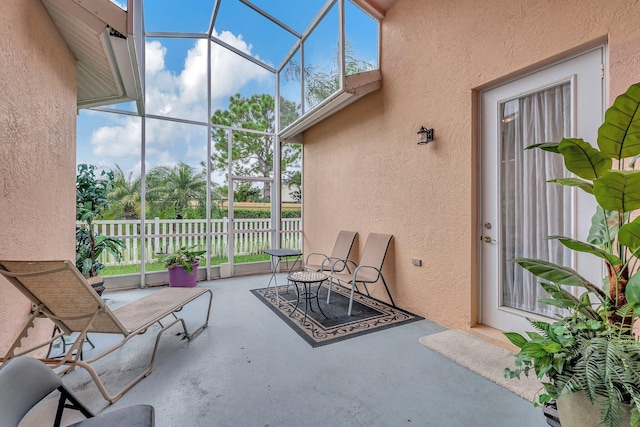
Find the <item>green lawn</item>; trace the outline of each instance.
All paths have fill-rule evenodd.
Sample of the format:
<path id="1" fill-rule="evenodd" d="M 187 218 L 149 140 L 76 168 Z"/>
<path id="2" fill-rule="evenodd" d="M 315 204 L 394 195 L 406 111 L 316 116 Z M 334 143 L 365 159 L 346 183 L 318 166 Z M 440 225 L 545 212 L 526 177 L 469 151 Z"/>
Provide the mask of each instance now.
<path id="1" fill-rule="evenodd" d="M 139 274 L 141 269 L 141 265 L 134 265 L 112 266 L 107 267 L 101 272 L 101 276 L 119 275 L 126 274 Z M 238 256 L 234 257 L 234 261 L 236 264 L 253 262 L 266 261 L 270 261 L 270 256 L 266 254 L 260 254 L 258 255 L 252 255 Z M 146 263 L 146 272 L 162 271 L 166 269 L 166 268 L 162 262 Z M 211 258 L 211 265 L 218 265 L 227 262 L 227 258 Z"/>

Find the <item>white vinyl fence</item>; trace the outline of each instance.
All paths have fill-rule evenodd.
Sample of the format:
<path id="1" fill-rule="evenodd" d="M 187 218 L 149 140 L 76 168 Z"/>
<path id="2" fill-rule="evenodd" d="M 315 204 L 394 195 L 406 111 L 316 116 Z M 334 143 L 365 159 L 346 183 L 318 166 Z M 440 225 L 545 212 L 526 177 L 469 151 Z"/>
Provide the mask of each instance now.
<path id="1" fill-rule="evenodd" d="M 229 220 L 225 218 L 211 220 L 211 238 L 210 257 L 215 258 L 228 256 L 229 238 L 234 238 L 235 255 L 259 255 L 263 250 L 271 247 L 271 219 L 234 219 L 234 234 L 229 234 Z M 145 223 L 146 233 L 145 249 L 147 262 L 157 261 L 156 254 L 163 253 L 171 253 L 182 246 L 206 249 L 206 219 L 164 220 L 156 218 Z M 141 263 L 141 220 L 95 220 L 93 224 L 93 232 L 121 239 L 125 245 L 122 259 L 119 263 L 111 254 L 103 254 L 100 259 L 106 266 L 136 264 Z M 281 247 L 301 250 L 302 241 L 301 218 L 284 218 L 281 224 Z"/>

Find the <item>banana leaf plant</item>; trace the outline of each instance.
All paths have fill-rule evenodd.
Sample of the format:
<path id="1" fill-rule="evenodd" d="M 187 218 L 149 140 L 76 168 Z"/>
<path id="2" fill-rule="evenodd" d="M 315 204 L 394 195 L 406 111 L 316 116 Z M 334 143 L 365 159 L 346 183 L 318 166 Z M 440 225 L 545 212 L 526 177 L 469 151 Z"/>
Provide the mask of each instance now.
<path id="1" fill-rule="evenodd" d="M 553 184 L 576 187 L 594 197 L 597 206 L 586 242 L 565 236 L 549 236 L 571 250 L 591 254 L 604 262 L 607 274 L 602 285 L 592 283 L 572 268 L 537 259 L 518 258 L 512 261 L 544 280 L 540 284 L 550 296 L 540 301 L 564 309 L 566 314 L 553 323 L 530 321 L 538 332 L 528 332 L 528 339 L 517 333 L 504 333 L 521 351 L 516 355 L 516 370 L 505 369 L 505 377 L 520 377 L 521 372 L 527 376 L 532 369 L 541 380 L 546 392 L 538 397 L 541 404 L 572 391 L 583 391 L 591 401 L 600 403 L 602 425 L 619 426 L 621 405 L 630 403 L 633 408 L 632 424 L 637 426 L 640 409 L 640 344 L 634 338 L 634 325 L 640 305 L 640 215 L 640 170 L 635 170 L 635 164 L 640 155 L 640 82 L 616 98 L 605 114 L 604 121 L 598 131 L 597 148 L 580 138 L 565 138 L 558 142 L 547 142 L 531 146 L 526 149 L 540 149 L 562 155 L 566 169 L 575 176 L 550 180 Z M 577 296 L 566 288 L 579 288 L 581 293 Z"/>

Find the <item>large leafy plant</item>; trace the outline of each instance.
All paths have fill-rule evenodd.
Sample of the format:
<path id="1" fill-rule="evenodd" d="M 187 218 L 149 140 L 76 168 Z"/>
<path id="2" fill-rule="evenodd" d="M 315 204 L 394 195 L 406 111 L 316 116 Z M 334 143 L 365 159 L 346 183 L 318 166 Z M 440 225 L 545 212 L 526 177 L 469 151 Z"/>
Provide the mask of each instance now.
<path id="1" fill-rule="evenodd" d="M 119 262 L 122 250 L 125 246 L 122 240 L 96 233 L 93 229 L 93 221 L 101 217 L 104 211 L 109 205 L 107 194 L 110 190 L 113 182 L 113 172 L 102 170 L 98 175 L 95 165 L 80 164 L 77 169 L 76 184 L 76 220 L 81 222 L 76 227 L 76 266 L 86 277 L 93 277 L 98 276 L 105 266 L 100 261 L 100 256 L 105 252 L 111 253 Z"/>
<path id="2" fill-rule="evenodd" d="M 602 285 L 592 283 L 572 268 L 537 259 L 519 258 L 512 260 L 543 280 L 540 284 L 549 295 L 543 302 L 566 310 L 566 314 L 553 323 L 530 321 L 537 331 L 527 333 L 528 338 L 516 333 L 504 334 L 521 350 L 516 356 L 516 370 L 506 369 L 505 376 L 519 378 L 521 373 L 528 375 L 533 371 L 541 380 L 546 391 L 538 397 L 541 404 L 570 392 L 581 391 L 594 403 L 600 403 L 600 423 L 607 426 L 619 426 L 624 404 L 631 404 L 633 409 L 632 423 L 637 427 L 640 408 L 640 344 L 635 340 L 633 327 L 640 304 L 640 277 L 638 261 L 640 250 L 640 218 L 634 214 L 640 207 L 640 170 L 633 169 L 640 154 L 640 83 L 632 86 L 615 100 L 605 114 L 605 119 L 598 131 L 597 148 L 579 138 L 565 138 L 558 142 L 537 144 L 528 148 L 543 149 L 563 156 L 565 167 L 576 176 L 551 180 L 554 184 L 577 187 L 594 196 L 597 206 L 587 241 L 582 241 L 563 236 L 549 236 L 572 250 L 594 255 L 604 263 L 607 273 Z M 576 297 L 569 289 L 576 288 L 583 292 Z"/>

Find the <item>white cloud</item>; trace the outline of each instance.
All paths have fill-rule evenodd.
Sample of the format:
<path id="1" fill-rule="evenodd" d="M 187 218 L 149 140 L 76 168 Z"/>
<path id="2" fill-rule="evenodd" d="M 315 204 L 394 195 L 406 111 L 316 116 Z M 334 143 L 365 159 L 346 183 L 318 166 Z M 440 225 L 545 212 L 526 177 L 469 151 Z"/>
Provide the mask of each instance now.
<path id="1" fill-rule="evenodd" d="M 181 101 L 188 104 L 193 103 L 202 104 L 206 105 L 207 73 L 207 40 L 202 39 L 197 41 L 195 47 L 188 51 L 185 61 L 185 65 L 177 80 L 181 94 Z"/>
<path id="2" fill-rule="evenodd" d="M 188 145 L 184 158 L 193 160 L 198 163 L 201 161 L 205 161 L 207 157 L 207 149 L 206 145 L 202 145 L 198 146 Z"/>
<path id="3" fill-rule="evenodd" d="M 93 154 L 100 158 L 112 158 L 116 160 L 124 160 L 140 156 L 140 137 L 141 133 L 140 120 L 128 117 L 118 120 L 119 124 L 115 126 L 103 126 L 96 129 L 92 132 L 90 140 L 93 150 Z"/>
<path id="4" fill-rule="evenodd" d="M 162 115 L 207 123 L 207 44 L 211 42 L 205 39 L 197 39 L 187 53 L 181 70 L 168 70 L 166 61 L 167 47 L 162 44 L 162 39 L 146 42 L 146 110 L 149 114 Z M 150 165 L 163 164 L 173 165 L 182 160 L 194 165 L 206 159 L 207 134 L 204 126 L 186 125 L 169 121 L 148 119 L 145 130 L 147 143 L 146 149 L 147 159 Z M 272 75 L 266 70 L 212 42 L 211 47 L 212 81 L 212 108 L 220 108 L 230 96 L 240 91 L 248 84 L 254 82 L 263 82 Z M 93 131 L 90 139 L 93 155 L 107 163 L 119 163 L 124 170 L 131 170 L 134 162 L 125 160 L 140 158 L 140 118 L 122 117 L 115 125 L 103 126 Z M 221 40 L 250 55 L 253 47 L 240 37 L 225 31 L 219 35 Z"/>
<path id="5" fill-rule="evenodd" d="M 252 80 L 264 81 L 271 76 L 270 72 L 259 66 L 214 43 L 212 45 L 212 58 L 211 62 L 212 70 L 212 100 L 225 99 L 239 91 L 243 86 Z M 218 35 L 214 33 L 219 39 L 245 53 L 251 54 L 252 46 L 244 41 L 241 35 L 237 37 L 228 31 L 224 31 Z"/>
<path id="6" fill-rule="evenodd" d="M 145 66 L 147 74 L 151 74 L 152 75 L 157 73 L 164 69 L 165 65 L 164 60 L 166 53 L 166 48 L 158 41 L 152 41 L 145 44 L 146 48 L 145 53 Z"/>
<path id="7" fill-rule="evenodd" d="M 211 84 L 212 108 L 220 108 L 230 96 L 240 91 L 244 86 L 253 81 L 265 82 L 272 74 L 263 68 L 217 44 L 200 38 L 187 53 L 182 70 L 177 74 L 165 68 L 166 47 L 161 45 L 161 41 L 157 40 L 147 43 L 146 60 L 147 71 L 146 82 L 147 89 L 146 96 L 147 111 L 151 113 L 206 122 L 207 102 L 206 94 L 207 86 L 207 47 L 211 42 L 211 66 L 212 80 Z M 244 41 L 241 35 L 236 36 L 225 30 L 218 36 L 221 40 L 243 52 L 251 55 L 252 46 Z"/>

